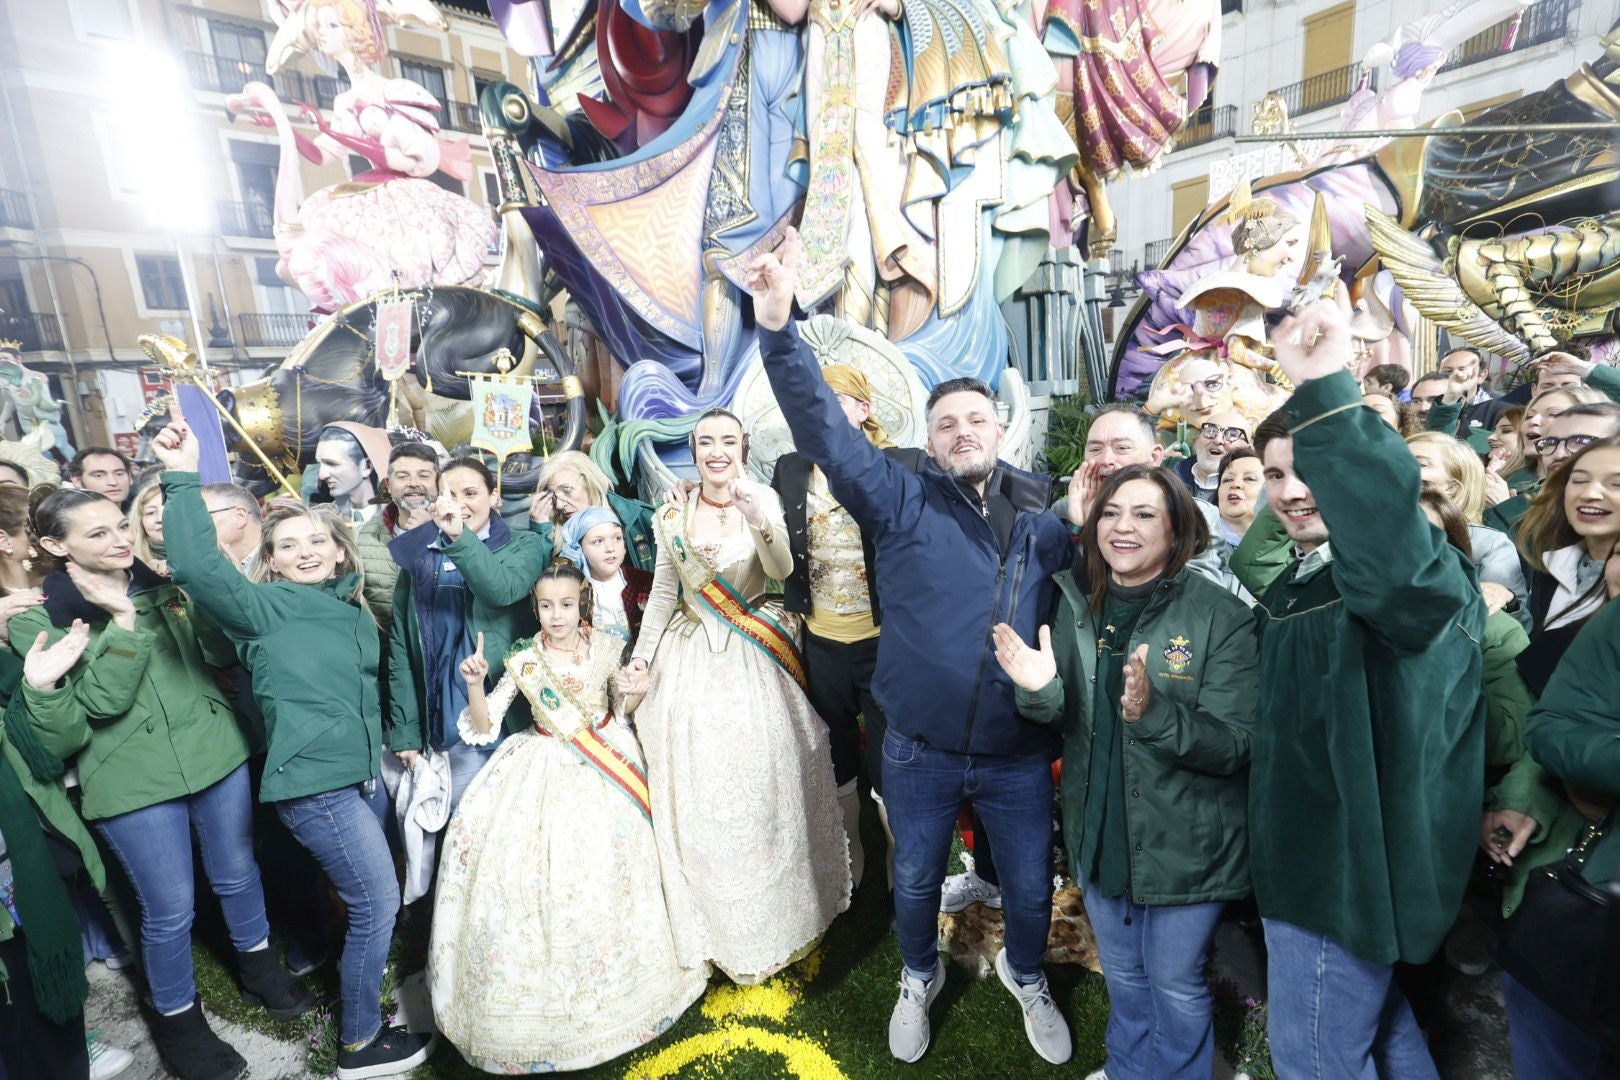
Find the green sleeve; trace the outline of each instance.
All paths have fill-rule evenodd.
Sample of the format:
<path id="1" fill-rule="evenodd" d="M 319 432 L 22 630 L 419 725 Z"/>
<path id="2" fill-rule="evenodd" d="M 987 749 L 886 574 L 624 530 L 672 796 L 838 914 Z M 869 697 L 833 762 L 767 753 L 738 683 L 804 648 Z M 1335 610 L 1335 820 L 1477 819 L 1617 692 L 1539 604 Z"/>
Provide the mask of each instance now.
<path id="1" fill-rule="evenodd" d="M 464 576 L 468 588 L 478 599 L 491 606 L 505 607 L 524 602 L 528 597 L 545 566 L 542 547 L 532 533 L 514 532 L 502 551 L 494 552 L 475 535 L 465 529 L 443 549 Z"/>
<path id="2" fill-rule="evenodd" d="M 1519 673 L 1515 659 L 1530 643 L 1523 629 L 1511 616 L 1499 612 L 1488 619 L 1483 658 L 1483 687 L 1487 705 L 1486 763 L 1490 765 L 1512 764 L 1524 756 L 1523 737 L 1524 719 L 1536 703 Z"/>
<path id="3" fill-rule="evenodd" d="M 1061 725 L 1064 719 L 1065 692 L 1063 678 L 1058 674 L 1039 690 L 1033 691 L 1015 686 L 1015 706 L 1020 716 L 1029 721 L 1044 725 Z"/>
<path id="4" fill-rule="evenodd" d="M 251 583 L 219 549 L 213 522 L 202 499 L 200 479 L 197 473 L 165 471 L 161 478 L 164 496 L 164 526 L 171 576 L 226 634 L 239 641 L 256 637 L 274 613 L 269 590 Z"/>
<path id="5" fill-rule="evenodd" d="M 63 761 L 68 761 L 90 742 L 91 732 L 84 709 L 76 701 L 73 689 L 67 685 L 39 691 L 24 682 L 20 689 L 27 706 L 28 721 L 47 751 Z"/>
<path id="6" fill-rule="evenodd" d="M 412 576 L 402 569 L 397 579 L 393 598 L 391 627 L 388 636 L 388 669 L 389 713 L 384 743 L 393 751 L 420 750 L 425 744 L 416 677 L 410 657 L 409 644 L 418 630 L 411 623 L 416 617 L 411 595 Z"/>
<path id="7" fill-rule="evenodd" d="M 1252 618 L 1226 618 L 1211 636 L 1211 655 L 1206 659 L 1195 705 L 1191 709 L 1155 692 L 1145 713 L 1136 723 L 1126 725 L 1129 735 L 1167 763 L 1215 776 L 1231 776 L 1249 765 L 1258 682 L 1258 648 Z"/>
<path id="8" fill-rule="evenodd" d="M 1584 380 L 1587 385 L 1602 392 L 1613 401 L 1620 402 L 1620 368 L 1600 364 L 1594 367 L 1587 375 Z"/>
<path id="9" fill-rule="evenodd" d="M 1564 800 L 1557 780 L 1529 755 L 1525 754 L 1509 770 L 1488 799 L 1487 810 L 1515 810 L 1535 820 L 1537 828 L 1531 842 L 1538 841 L 1559 812 Z"/>
<path id="10" fill-rule="evenodd" d="M 156 640 L 154 632 L 140 629 L 129 631 L 109 622 L 68 677 L 76 698 L 92 719 L 110 719 L 124 715 L 133 707 Z"/>
<path id="11" fill-rule="evenodd" d="M 1293 558 L 1293 546 L 1282 523 L 1268 504 L 1260 508 L 1240 543 L 1230 556 L 1230 568 L 1241 584 L 1256 598 L 1261 597 L 1286 570 Z"/>
<path id="12" fill-rule="evenodd" d="M 1460 621 L 1477 642 L 1483 634 L 1484 606 L 1471 567 L 1421 511 L 1419 468 L 1401 438 L 1371 410 L 1362 407 L 1358 385 L 1346 370 L 1302 384 L 1284 407 L 1289 419 L 1296 473 L 1309 486 L 1331 539 L 1333 576 L 1346 608 L 1397 652 L 1419 653 Z"/>
<path id="13" fill-rule="evenodd" d="M 1585 624 L 1560 661 L 1537 706 L 1528 717 L 1525 738 L 1527 749 L 1544 768 L 1568 783 L 1611 794 L 1620 794 L 1620 604 L 1610 601 Z"/>
<path id="14" fill-rule="evenodd" d="M 1441 432 L 1456 437 L 1463 407 L 1461 402 L 1453 404 L 1438 399 L 1431 407 L 1426 417 L 1425 430 Z"/>

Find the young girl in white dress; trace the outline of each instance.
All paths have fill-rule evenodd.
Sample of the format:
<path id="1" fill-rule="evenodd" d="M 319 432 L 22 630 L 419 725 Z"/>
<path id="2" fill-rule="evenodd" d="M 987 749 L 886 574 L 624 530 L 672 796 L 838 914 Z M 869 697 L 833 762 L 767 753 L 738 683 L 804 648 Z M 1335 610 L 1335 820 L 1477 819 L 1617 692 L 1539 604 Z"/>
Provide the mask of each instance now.
<path id="1" fill-rule="evenodd" d="M 631 730 L 615 713 L 609 691 L 625 642 L 580 624 L 583 575 L 562 563 L 545 569 L 534 590 L 541 637 L 515 645 L 501 680 L 487 700 L 481 688 L 488 668 L 480 635 L 477 649 L 459 668 L 469 687 L 469 702 L 458 722 L 465 743 L 492 742 L 508 707 L 520 691 L 532 706 L 536 728 L 509 737 L 469 789 L 445 834 L 427 974 L 439 1029 L 474 1067 L 506 1074 L 584 1069 L 626 1053 L 664 1032 L 707 987 L 708 966 L 679 966 L 660 879 L 641 751 Z"/>

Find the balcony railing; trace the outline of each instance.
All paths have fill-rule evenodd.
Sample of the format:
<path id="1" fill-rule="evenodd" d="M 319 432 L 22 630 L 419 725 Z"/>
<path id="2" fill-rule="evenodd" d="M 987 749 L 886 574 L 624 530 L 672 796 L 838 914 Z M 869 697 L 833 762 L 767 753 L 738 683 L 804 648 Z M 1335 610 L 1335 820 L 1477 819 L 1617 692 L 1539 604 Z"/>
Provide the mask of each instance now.
<path id="1" fill-rule="evenodd" d="M 1174 238 L 1152 241 L 1144 246 L 1143 261 L 1143 269 L 1154 269 L 1159 267 L 1161 263 L 1168 254 L 1174 242 Z"/>
<path id="2" fill-rule="evenodd" d="M 1283 98 L 1289 117 L 1296 117 L 1309 112 L 1338 105 L 1346 101 L 1357 88 L 1362 74 L 1362 65 L 1357 62 L 1279 88 L 1275 91 Z M 1369 73 L 1368 89 L 1377 90 L 1376 70 Z"/>
<path id="3" fill-rule="evenodd" d="M 1190 147 L 1235 135 L 1237 126 L 1237 108 L 1234 104 L 1211 109 L 1201 109 L 1186 121 L 1176 134 L 1175 139 L 1177 148 Z"/>
<path id="4" fill-rule="evenodd" d="M 241 313 L 239 317 L 242 344 L 248 348 L 279 347 L 290 347 L 299 343 L 309 331 L 310 316 L 299 314 L 269 313 Z"/>
<path id="5" fill-rule="evenodd" d="M 234 237 L 271 238 L 273 234 L 273 214 L 268 205 L 221 200 L 216 203 L 219 228 L 222 235 Z"/>
<path id="6" fill-rule="evenodd" d="M 481 134 L 483 129 L 480 111 L 478 105 L 454 101 L 441 102 L 443 108 L 439 115 L 439 120 L 442 128 L 470 134 Z"/>
<path id="7" fill-rule="evenodd" d="M 195 89 L 226 94 L 238 93 L 251 81 L 271 83 L 284 102 L 309 100 L 308 81 L 297 71 L 284 70 L 271 77 L 262 64 L 199 52 L 186 52 L 185 59 L 190 80 Z"/>
<path id="8" fill-rule="evenodd" d="M 1488 28 L 1460 43 L 1440 70 L 1449 71 L 1483 61 L 1508 51 L 1515 51 L 1567 36 L 1570 16 L 1578 6 L 1578 0 L 1543 0 L 1525 9 L 1511 49 L 1503 49 L 1513 22 L 1511 18 Z"/>
<path id="9" fill-rule="evenodd" d="M 21 351 L 58 351 L 64 348 L 60 324 L 53 314 L 27 312 L 15 313 L 0 312 L 0 338 L 21 340 Z"/>
<path id="10" fill-rule="evenodd" d="M 311 80 L 315 98 L 315 103 L 319 108 L 328 110 L 332 109 L 337 95 L 348 90 L 350 85 L 346 78 L 327 76 L 316 76 Z"/>
<path id="11" fill-rule="evenodd" d="M 33 223 L 28 208 L 27 198 L 23 192 L 0 188 L 0 227 L 23 229 L 33 229 Z"/>

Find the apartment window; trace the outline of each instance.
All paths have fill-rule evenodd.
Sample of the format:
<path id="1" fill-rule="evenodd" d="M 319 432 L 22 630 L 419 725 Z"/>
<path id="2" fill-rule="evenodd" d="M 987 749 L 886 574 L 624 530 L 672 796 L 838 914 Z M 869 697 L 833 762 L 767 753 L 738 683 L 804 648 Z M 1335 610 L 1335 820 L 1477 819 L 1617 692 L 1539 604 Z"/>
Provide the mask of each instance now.
<path id="1" fill-rule="evenodd" d="M 1303 19 L 1305 31 L 1302 78 L 1307 79 L 1350 66 L 1352 60 L 1353 29 L 1356 6 L 1354 0 L 1349 1 Z"/>
<path id="2" fill-rule="evenodd" d="M 1209 200 L 1209 182 L 1207 176 L 1201 176 L 1193 179 L 1172 185 L 1172 231 L 1177 234 L 1205 208 Z"/>
<path id="3" fill-rule="evenodd" d="M 501 204 L 501 198 L 498 175 L 491 171 L 484 171 L 480 174 L 484 193 L 486 206 L 492 209 L 498 208 Z"/>
<path id="4" fill-rule="evenodd" d="M 125 41 L 134 41 L 134 22 L 128 0 L 72 0 L 72 5 L 81 35 L 87 38 L 104 38 Z"/>
<path id="5" fill-rule="evenodd" d="M 504 76 L 496 75 L 488 75 L 476 72 L 472 74 L 473 96 L 474 105 L 482 102 L 484 90 L 488 87 L 497 83 L 505 81 Z"/>
<path id="6" fill-rule="evenodd" d="M 214 54 L 220 58 L 242 62 L 246 65 L 262 68 L 267 56 L 265 39 L 261 30 L 232 23 L 209 20 L 208 27 Z"/>
<path id="7" fill-rule="evenodd" d="M 1243 10 L 1243 0 L 1221 0 L 1221 8 L 1222 14 L 1239 13 Z"/>
<path id="8" fill-rule="evenodd" d="M 158 255 L 137 255 L 136 260 L 145 307 L 154 311 L 187 309 L 184 283 L 178 258 L 174 256 Z"/>
<path id="9" fill-rule="evenodd" d="M 444 68 L 409 60 L 401 59 L 400 64 L 401 77 L 418 84 L 442 104 L 447 103 L 449 99 Z"/>

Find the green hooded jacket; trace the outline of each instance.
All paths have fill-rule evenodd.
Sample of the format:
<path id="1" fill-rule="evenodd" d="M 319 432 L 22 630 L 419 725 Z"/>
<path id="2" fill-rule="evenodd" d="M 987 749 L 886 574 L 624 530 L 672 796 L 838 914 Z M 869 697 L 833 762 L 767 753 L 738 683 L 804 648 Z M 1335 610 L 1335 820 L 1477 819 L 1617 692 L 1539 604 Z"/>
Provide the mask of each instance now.
<path id="1" fill-rule="evenodd" d="M 642 501 L 625 497 L 611 491 L 606 496 L 607 504 L 619 520 L 624 532 L 626 548 L 626 563 L 650 573 L 656 569 L 656 544 L 653 529 L 653 507 Z M 548 564 L 557 556 L 557 539 L 554 535 L 558 527 L 551 522 L 537 522 L 530 519 L 529 529 L 542 540 L 543 565 Z"/>
<path id="2" fill-rule="evenodd" d="M 1256 896 L 1261 914 L 1328 937 L 1369 963 L 1425 962 L 1453 925 L 1478 844 L 1483 792 L 1486 707 L 1481 687 L 1486 613 L 1472 566 L 1428 521 L 1419 506 L 1419 469 L 1398 435 L 1362 404 L 1355 380 L 1345 371 L 1302 384 L 1286 405 L 1296 474 L 1309 487 L 1332 539 L 1304 577 L 1294 563 L 1263 593 L 1260 605 L 1260 686 L 1250 778 L 1250 843 Z"/>
<path id="3" fill-rule="evenodd" d="M 347 572 L 314 586 L 285 581 L 251 583 L 217 547 L 213 523 L 202 500 L 197 473 L 168 471 L 163 474 L 165 530 L 171 573 L 197 605 L 236 643 L 241 662 L 251 672 L 254 697 L 263 714 L 267 747 L 259 800 L 273 802 L 333 791 L 378 777 L 382 744 L 379 667 L 380 641 L 376 621 L 360 601 L 360 576 Z"/>
<path id="4" fill-rule="evenodd" d="M 1188 568 L 1159 584 L 1145 605 L 1125 653 L 1147 643 L 1151 696 L 1147 711 L 1135 724 L 1120 724 L 1127 828 L 1129 896 L 1137 903 L 1160 905 L 1200 903 L 1243 898 L 1251 893 L 1248 853 L 1247 776 L 1258 673 L 1253 614 L 1240 599 Z M 1091 688 L 1097 683 L 1098 616 L 1072 570 L 1053 578 L 1061 593 L 1050 636 L 1059 674 L 1040 691 L 1017 690 L 1016 705 L 1025 720 L 1058 726 L 1063 735 L 1062 821 L 1072 874 L 1078 883 L 1094 735 Z"/>

